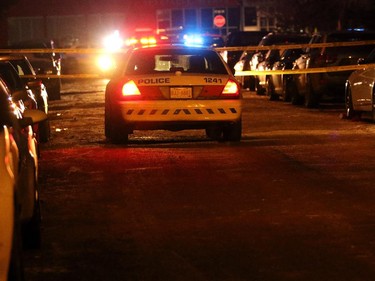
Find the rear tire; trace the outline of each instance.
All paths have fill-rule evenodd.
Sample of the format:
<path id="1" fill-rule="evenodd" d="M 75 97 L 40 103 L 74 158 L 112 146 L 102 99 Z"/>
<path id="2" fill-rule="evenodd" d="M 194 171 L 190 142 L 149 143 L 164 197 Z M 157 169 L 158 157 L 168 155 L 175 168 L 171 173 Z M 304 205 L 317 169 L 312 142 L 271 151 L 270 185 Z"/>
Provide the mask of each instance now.
<path id="1" fill-rule="evenodd" d="M 318 107 L 319 103 L 319 98 L 313 89 L 311 81 L 309 80 L 307 83 L 306 91 L 305 95 L 304 104 L 306 108 L 314 108 Z"/>
<path id="2" fill-rule="evenodd" d="M 40 203 L 38 199 L 34 207 L 34 212 L 32 217 L 30 221 L 24 223 L 22 226 L 23 248 L 27 249 L 39 249 L 41 246 L 41 216 Z"/>
<path id="3" fill-rule="evenodd" d="M 236 122 L 225 126 L 223 128 L 223 137 L 224 141 L 240 142 L 242 135 L 242 120 L 240 120 Z"/>
<path id="4" fill-rule="evenodd" d="M 48 99 L 51 100 L 60 100 L 61 98 L 61 81 L 58 77 L 57 79 L 52 78 L 52 82 L 51 80 L 50 84 L 46 84 L 49 85 L 45 87 L 47 87 Z"/>
<path id="5" fill-rule="evenodd" d="M 206 129 L 206 136 L 211 139 L 219 141 L 222 137 L 223 133 L 223 128 L 221 126 L 217 125 L 213 126 L 211 126 L 207 128 Z"/>
<path id="6" fill-rule="evenodd" d="M 272 79 L 270 76 L 267 80 L 267 93 L 269 97 L 270 102 L 271 101 L 275 101 L 279 100 L 279 96 L 275 93 L 274 83 L 273 85 Z"/>
<path id="7" fill-rule="evenodd" d="M 345 94 L 345 115 L 347 119 L 352 119 L 359 116 L 359 114 L 358 112 L 354 110 L 353 106 L 351 90 L 350 86 L 349 86 Z M 373 110 L 373 116 L 374 114 L 374 108 Z"/>
<path id="8" fill-rule="evenodd" d="M 50 124 L 48 119 L 43 121 L 38 124 L 38 139 L 40 143 L 45 143 L 49 141 L 51 132 L 50 131 Z"/>
<path id="9" fill-rule="evenodd" d="M 18 205 L 15 201 L 14 218 L 13 239 L 12 243 L 11 258 L 8 273 L 8 281 L 24 281 L 24 274 L 22 254 L 22 242 L 21 227 L 20 222 Z"/>
<path id="10" fill-rule="evenodd" d="M 283 82 L 282 97 L 285 103 L 286 102 L 290 102 L 291 100 L 292 94 L 294 90 L 293 88 L 294 86 L 292 79 L 290 77 L 286 77 Z"/>
<path id="11" fill-rule="evenodd" d="M 105 135 L 107 139 L 111 142 L 115 144 L 127 143 L 128 141 L 128 133 L 126 129 L 125 125 L 121 124 L 119 118 L 115 118 L 114 114 L 110 108 L 110 105 L 106 101 L 105 108 Z"/>

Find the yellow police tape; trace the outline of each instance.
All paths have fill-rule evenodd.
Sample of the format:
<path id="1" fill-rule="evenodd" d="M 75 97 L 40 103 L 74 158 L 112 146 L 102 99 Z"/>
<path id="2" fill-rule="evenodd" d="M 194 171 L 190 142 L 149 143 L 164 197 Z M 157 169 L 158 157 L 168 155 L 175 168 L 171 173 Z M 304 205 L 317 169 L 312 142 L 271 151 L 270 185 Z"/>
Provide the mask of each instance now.
<path id="1" fill-rule="evenodd" d="M 343 66 L 323 67 L 319 67 L 307 69 L 285 70 L 265 70 L 243 71 L 236 71 L 234 76 L 246 76 L 269 75 L 285 75 L 309 73 L 324 73 L 333 72 L 350 71 L 362 69 L 375 68 L 375 63 L 373 64 L 349 65 Z M 57 79 L 55 78 L 64 79 L 109 79 L 110 77 L 104 75 L 94 74 L 63 74 L 59 75 L 21 75 L 22 77 L 27 78 L 52 79 Z"/>
<path id="2" fill-rule="evenodd" d="M 362 64 L 360 65 L 352 65 L 340 66 L 312 68 L 308 69 L 284 70 L 266 70 L 244 71 L 236 71 L 235 74 L 236 77 L 242 76 L 277 75 L 291 75 L 307 73 L 324 73 L 333 72 L 350 71 L 362 69 L 375 68 L 375 64 Z M 21 75 L 22 77 L 27 78 L 52 79 L 57 79 L 55 78 L 62 79 L 109 79 L 110 77 L 105 75 L 95 74 L 63 74 L 59 75 Z"/>
<path id="3" fill-rule="evenodd" d="M 365 45 L 375 45 L 375 40 L 367 40 L 366 41 L 362 41 L 340 42 L 323 43 L 303 44 L 286 44 L 282 45 L 260 46 L 255 46 L 233 47 L 221 47 L 215 48 L 215 50 L 220 51 L 253 51 L 270 50 L 281 49 L 279 50 L 292 49 L 317 48 L 336 47 L 349 47 Z"/>
<path id="4" fill-rule="evenodd" d="M 340 66 L 324 67 L 318 67 L 305 69 L 287 70 L 268 70 L 246 71 L 237 71 L 235 72 L 235 76 L 241 76 L 262 75 L 281 75 L 279 74 L 285 75 L 292 74 L 315 73 L 340 72 L 343 71 L 350 71 L 362 69 L 366 69 L 375 67 L 375 63 L 371 64 L 351 65 Z"/>
<path id="5" fill-rule="evenodd" d="M 56 75 L 42 74 L 38 74 L 36 75 L 20 75 L 20 77 L 27 78 L 31 78 L 31 79 L 35 78 L 42 79 L 78 79 L 96 79 L 100 78 L 104 79 L 106 79 L 110 78 L 104 75 L 94 74 L 64 74 Z"/>
<path id="6" fill-rule="evenodd" d="M 278 49 L 282 50 L 289 49 L 317 48 L 354 46 L 369 45 L 375 45 L 375 40 L 370 40 L 366 41 L 340 42 L 304 44 L 271 45 L 273 46 L 255 46 L 233 47 L 219 47 L 214 49 L 220 52 L 223 51 L 250 51 L 273 50 Z M 362 65 L 350 65 L 329 67 L 292 70 L 268 70 L 246 71 L 236 71 L 235 76 L 241 76 L 257 75 L 288 74 L 313 73 L 348 71 L 367 68 L 375 66 L 375 64 L 364 64 Z M 47 53 L 55 53 L 96 54 L 108 53 L 108 50 L 101 48 L 88 48 L 84 49 L 70 48 L 64 48 L 62 49 L 0 49 L 0 53 L 11 54 Z M 22 77 L 34 77 L 43 79 L 47 78 L 54 79 L 52 78 L 68 79 L 85 78 L 83 79 L 94 78 L 109 78 L 105 76 L 97 74 L 73 74 L 69 75 L 63 74 L 61 75 L 38 75 L 34 76 L 26 75 Z M 124 49 L 114 53 L 123 53 L 128 50 Z"/>

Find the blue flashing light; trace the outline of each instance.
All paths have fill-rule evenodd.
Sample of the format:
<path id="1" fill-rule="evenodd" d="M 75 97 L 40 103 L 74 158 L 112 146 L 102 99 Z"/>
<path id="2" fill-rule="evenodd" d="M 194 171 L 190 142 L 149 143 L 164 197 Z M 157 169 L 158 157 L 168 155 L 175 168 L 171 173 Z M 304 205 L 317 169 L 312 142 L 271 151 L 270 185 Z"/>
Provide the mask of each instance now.
<path id="1" fill-rule="evenodd" d="M 202 46 L 204 44 L 204 40 L 203 39 L 200 35 L 190 34 L 185 34 L 183 37 L 184 43 L 185 45 L 189 45 L 189 46 L 193 45 L 197 45 Z"/>

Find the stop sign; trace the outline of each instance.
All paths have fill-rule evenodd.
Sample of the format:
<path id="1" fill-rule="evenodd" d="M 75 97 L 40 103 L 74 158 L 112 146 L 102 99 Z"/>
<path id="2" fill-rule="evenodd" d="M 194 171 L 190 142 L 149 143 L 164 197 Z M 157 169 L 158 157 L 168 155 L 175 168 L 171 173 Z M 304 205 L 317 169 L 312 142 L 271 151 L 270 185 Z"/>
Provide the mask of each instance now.
<path id="1" fill-rule="evenodd" d="M 224 26 L 226 22 L 226 20 L 224 16 L 222 15 L 216 15 L 213 20 L 213 22 L 215 26 L 220 28 Z"/>

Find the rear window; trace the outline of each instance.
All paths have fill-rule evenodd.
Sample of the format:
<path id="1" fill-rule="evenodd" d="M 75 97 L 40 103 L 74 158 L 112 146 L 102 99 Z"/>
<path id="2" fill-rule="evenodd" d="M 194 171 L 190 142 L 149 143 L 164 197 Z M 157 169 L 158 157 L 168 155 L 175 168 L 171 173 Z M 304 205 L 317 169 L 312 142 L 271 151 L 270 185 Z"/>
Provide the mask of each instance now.
<path id="1" fill-rule="evenodd" d="M 134 51 L 126 68 L 125 74 L 150 74 L 168 72 L 173 72 L 177 71 L 195 73 L 222 74 L 228 74 L 223 62 L 215 51 L 196 49 L 140 49 Z"/>

